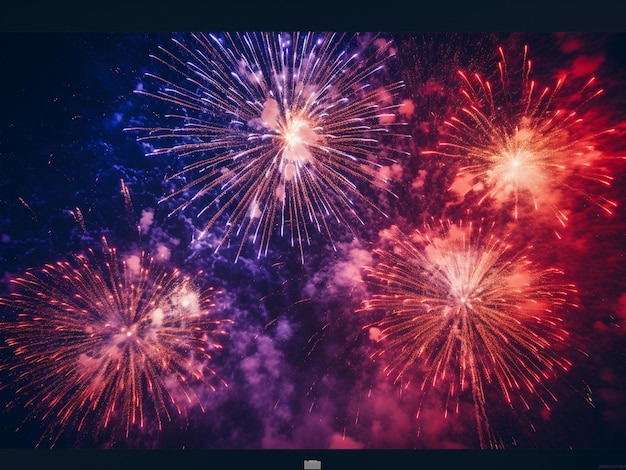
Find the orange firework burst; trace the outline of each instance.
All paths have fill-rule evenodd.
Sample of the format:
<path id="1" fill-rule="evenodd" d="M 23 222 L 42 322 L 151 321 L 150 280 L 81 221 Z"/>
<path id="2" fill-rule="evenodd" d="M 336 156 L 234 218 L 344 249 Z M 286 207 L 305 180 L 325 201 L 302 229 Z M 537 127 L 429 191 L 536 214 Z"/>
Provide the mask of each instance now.
<path id="1" fill-rule="evenodd" d="M 452 409 L 459 413 L 460 404 L 472 397 L 481 447 L 498 447 L 502 445 L 489 425 L 486 392 L 496 392 L 509 407 L 522 406 L 525 411 L 531 408 L 531 396 L 549 410 L 549 400 L 557 400 L 545 382 L 559 372 L 568 370 L 572 364 L 558 352 L 569 338 L 558 310 L 570 305 L 567 297 L 575 291 L 573 286 L 558 281 L 563 272 L 553 268 L 540 269 L 531 262 L 526 251 L 514 254 L 508 244 L 471 223 L 467 227 L 446 222 L 436 230 L 428 227 L 424 233 L 417 231 L 409 238 L 394 227 L 383 234 L 390 248 L 376 250 L 377 264 L 366 269 L 370 280 L 381 292 L 364 302 L 363 310 L 384 312 L 385 317 L 367 326 L 383 347 L 374 354 L 386 361 L 386 373 L 407 387 L 418 376 L 422 393 L 442 386 L 446 396 L 445 415 Z"/>
<path id="2" fill-rule="evenodd" d="M 204 234 L 223 216 L 228 216 L 218 249 L 233 235 L 241 238 L 237 259 L 249 235 L 259 246 L 258 255 L 266 254 L 271 236 L 276 230 L 298 248 L 304 260 L 303 245 L 310 243 L 311 227 L 333 240 L 330 219 L 351 229 L 350 219 L 361 222 L 355 200 L 377 207 L 363 195 L 358 185 L 367 183 L 385 187 L 388 183 L 373 155 L 378 153 L 381 134 L 389 135 L 396 107 L 392 99 L 403 83 L 377 87 L 372 85 L 375 76 L 383 67 L 383 61 L 374 55 L 351 54 L 343 48 L 351 38 L 333 34 L 295 33 L 291 35 L 274 33 L 248 33 L 215 35 L 194 34 L 186 44 L 176 39 L 177 53 L 161 49 L 163 57 L 154 57 L 166 68 L 164 76 L 147 75 L 161 85 L 155 93 L 141 90 L 137 92 L 171 104 L 181 110 L 160 127 L 136 127 L 129 129 L 141 132 L 140 139 L 158 147 L 148 155 L 173 154 L 197 159 L 169 179 L 187 178 L 187 182 L 163 199 L 186 198 L 173 212 L 180 211 L 207 194 L 207 202 L 198 215 L 212 210 Z M 388 54 L 389 44 L 383 41 L 377 52 Z M 196 194 L 186 196 L 194 188 Z"/>
<path id="3" fill-rule="evenodd" d="M 580 112 L 581 107 L 602 94 L 603 90 L 595 88 L 596 77 L 591 77 L 577 94 L 580 103 L 570 111 L 557 107 L 557 98 L 564 83 L 564 78 L 558 80 L 553 88 L 546 87 L 542 89 L 530 77 L 532 63 L 527 57 L 528 48 L 524 46 L 520 90 L 512 87 L 503 50 L 499 47 L 500 59 L 498 64 L 500 87 L 495 87 L 477 73 L 469 75 L 462 71 L 458 72 L 464 84 L 461 93 L 467 105 L 462 107 L 460 115 L 445 122 L 449 132 L 448 140 L 440 142 L 441 152 L 428 151 L 424 154 L 439 154 L 466 160 L 470 163 L 459 170 L 457 176 L 473 180 L 473 189 L 485 192 L 478 204 L 490 197 L 502 202 L 514 201 L 514 218 L 518 218 L 519 205 L 532 206 L 536 210 L 545 204 L 554 214 L 559 225 L 565 226 L 568 217 L 554 200 L 556 192 L 562 189 L 580 194 L 607 213 L 611 214 L 616 202 L 587 192 L 583 185 L 572 182 L 574 177 L 610 186 L 613 178 L 593 167 L 598 154 L 594 150 L 595 139 L 601 135 L 613 133 L 614 128 L 590 133 L 585 130 Z"/>
<path id="4" fill-rule="evenodd" d="M 222 348 L 215 338 L 225 333 L 220 326 L 224 322 L 211 317 L 210 311 L 214 305 L 209 290 L 202 291 L 195 286 L 192 278 L 184 276 L 177 270 L 170 272 L 157 268 L 147 255 L 131 257 L 120 263 L 115 249 L 105 246 L 103 260 L 90 251 L 87 255 L 78 255 L 68 262 L 56 262 L 11 281 L 17 290 L 8 297 L 0 299 L 0 303 L 17 313 L 16 320 L 0 322 L 0 331 L 6 335 L 6 344 L 14 351 L 15 359 L 0 368 L 16 374 L 16 398 L 11 405 L 24 402 L 30 417 L 50 421 L 39 442 L 49 438 L 53 447 L 65 430 L 97 436 L 107 430 L 115 440 L 147 425 L 161 430 L 163 421 L 186 413 L 187 407 L 198 406 L 204 410 L 201 398 L 194 391 L 194 385 L 203 384 L 214 389 L 215 372 L 209 365 L 214 350 Z"/>

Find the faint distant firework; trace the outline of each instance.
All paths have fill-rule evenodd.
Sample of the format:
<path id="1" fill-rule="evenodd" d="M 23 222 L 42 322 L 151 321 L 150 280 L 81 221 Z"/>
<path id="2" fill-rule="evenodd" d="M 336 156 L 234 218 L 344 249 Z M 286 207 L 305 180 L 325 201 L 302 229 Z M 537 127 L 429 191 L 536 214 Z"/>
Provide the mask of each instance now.
<path id="1" fill-rule="evenodd" d="M 464 84 L 461 91 L 465 104 L 458 115 L 445 122 L 448 135 L 439 143 L 440 151 L 422 152 L 458 158 L 469 162 L 458 171 L 457 177 L 470 177 L 473 190 L 485 193 L 479 200 L 480 205 L 489 197 L 504 203 L 512 202 L 514 218 L 518 219 L 520 206 L 538 209 L 545 207 L 554 214 L 558 225 L 565 226 L 568 219 L 558 200 L 560 190 L 580 195 L 610 215 L 617 203 L 586 190 L 586 182 L 595 182 L 609 187 L 614 179 L 598 167 L 598 153 L 593 150 L 599 135 L 614 133 L 615 129 L 607 129 L 597 132 L 589 131 L 580 114 L 582 108 L 604 92 L 596 87 L 596 78 L 592 77 L 571 98 L 559 100 L 565 77 L 558 79 L 553 88 L 541 88 L 531 77 L 532 62 L 527 57 L 528 49 L 525 45 L 520 76 L 510 74 L 503 50 L 499 48 L 500 59 L 498 63 L 499 83 L 493 84 L 477 73 L 470 75 L 463 71 L 457 71 Z"/>
<path id="2" fill-rule="evenodd" d="M 56 262 L 12 280 L 14 292 L 0 300 L 0 304 L 16 314 L 15 319 L 0 321 L 0 331 L 14 357 L 1 366 L 0 370 L 13 378 L 13 383 L 6 382 L 1 388 L 14 387 L 16 397 L 8 406 L 25 406 L 31 419 L 42 419 L 46 427 L 37 445 L 49 439 L 53 447 L 65 431 L 97 438 L 104 435 L 112 441 L 129 436 L 135 430 L 146 428 L 161 430 L 164 421 L 172 421 L 175 416 L 186 415 L 188 409 L 195 406 L 204 410 L 203 399 L 194 391 L 198 385 L 213 388 L 220 380 L 211 366 L 212 354 L 221 347 L 216 338 L 224 334 L 223 325 L 229 321 L 215 319 L 210 312 L 214 306 L 210 290 L 201 290 L 194 283 L 194 279 L 174 270 L 170 272 L 160 268 L 146 254 L 119 261 L 114 248 L 108 247 L 105 240 L 103 255 L 98 257 L 91 249 L 86 255 L 77 255 L 70 261 Z"/>
<path id="3" fill-rule="evenodd" d="M 155 127 L 135 127 L 127 129 L 141 133 L 139 140 L 154 147 L 147 155 L 173 154 L 190 160 L 181 171 L 169 177 L 172 182 L 184 181 L 163 199 L 184 199 L 172 212 L 184 209 L 199 199 L 205 199 L 198 214 L 211 214 L 203 233 L 211 229 L 223 216 L 228 217 L 217 249 L 234 236 L 241 239 L 236 259 L 250 236 L 258 247 L 258 256 L 266 255 L 272 234 L 278 232 L 298 248 L 304 262 L 304 246 L 310 243 L 312 233 L 326 233 L 334 247 L 332 223 L 352 230 L 352 222 L 362 222 L 358 201 L 378 210 L 377 205 L 364 195 L 360 185 L 366 184 L 389 190 L 389 180 L 381 170 L 381 138 L 393 134 L 396 107 L 395 96 L 404 83 L 376 84 L 386 59 L 394 51 L 390 43 L 379 38 L 357 52 L 349 52 L 361 38 L 338 34 L 294 33 L 219 34 L 192 34 L 188 40 L 173 39 L 175 52 L 160 47 L 160 56 L 153 56 L 164 68 L 161 74 L 146 74 L 159 85 L 156 91 L 136 90 L 140 94 L 166 102 L 176 110 Z"/>
<path id="4" fill-rule="evenodd" d="M 384 362 L 386 374 L 407 388 L 416 380 L 422 393 L 438 390 L 445 395 L 445 417 L 451 411 L 458 413 L 463 403 L 473 403 L 480 447 L 502 447 L 502 442 L 488 421 L 489 411 L 500 410 L 502 404 L 525 413 L 537 402 L 547 409 L 557 400 L 547 382 L 561 372 L 569 370 L 572 364 L 561 352 L 569 340 L 559 311 L 574 306 L 567 298 L 576 292 L 574 286 L 562 282 L 562 272 L 554 268 L 540 269 L 529 260 L 528 249 L 518 252 L 480 225 L 444 222 L 437 227 L 427 226 L 424 232 L 417 231 L 407 237 L 394 226 L 383 234 L 389 248 L 376 249 L 377 264 L 366 269 L 369 279 L 379 292 L 363 303 L 363 311 L 384 312 L 384 317 L 366 327 L 382 347 L 373 354 Z"/>

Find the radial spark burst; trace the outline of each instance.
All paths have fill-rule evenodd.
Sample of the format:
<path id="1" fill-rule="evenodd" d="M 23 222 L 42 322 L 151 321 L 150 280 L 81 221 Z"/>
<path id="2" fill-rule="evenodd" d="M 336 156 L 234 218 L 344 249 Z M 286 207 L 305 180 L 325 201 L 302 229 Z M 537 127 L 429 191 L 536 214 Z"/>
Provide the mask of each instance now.
<path id="1" fill-rule="evenodd" d="M 364 310 L 383 312 L 385 317 L 367 327 L 383 347 L 373 355 L 385 361 L 387 374 L 406 387 L 417 379 L 423 394 L 435 389 L 446 395 L 445 416 L 451 411 L 458 412 L 467 400 L 474 405 L 479 440 L 482 447 L 498 447 L 503 445 L 489 424 L 489 405 L 500 408 L 494 399 L 486 400 L 486 395 L 500 397 L 500 402 L 514 409 L 529 410 L 536 400 L 549 410 L 551 401 L 557 401 L 546 382 L 560 372 L 569 370 L 571 364 L 559 351 L 569 339 L 558 310 L 570 305 L 567 297 L 575 291 L 573 286 L 560 282 L 561 272 L 555 268 L 541 269 L 531 262 L 526 251 L 515 254 L 510 246 L 479 226 L 448 223 L 433 229 L 428 226 L 424 233 L 416 231 L 411 238 L 402 234 L 395 226 L 384 235 L 390 248 L 375 250 L 379 262 L 366 270 L 372 283 L 379 288 L 379 293 L 364 303 Z"/>
<path id="2" fill-rule="evenodd" d="M 156 92 L 140 90 L 136 92 L 172 104 L 178 113 L 167 116 L 160 127 L 135 127 L 130 129 L 142 134 L 139 139 L 155 147 L 148 155 L 173 154 L 190 160 L 182 170 L 168 179 L 186 181 L 163 199 L 184 199 L 172 212 L 183 209 L 206 195 L 200 215 L 206 212 L 210 214 L 204 233 L 225 216 L 225 232 L 217 248 L 234 236 L 241 238 L 237 258 L 250 235 L 257 244 L 259 257 L 267 253 L 271 235 L 277 231 L 299 249 L 304 261 L 303 246 L 310 243 L 311 229 L 328 235 L 332 243 L 331 220 L 352 230 L 351 221 L 360 221 L 358 201 L 377 207 L 364 196 L 359 185 L 368 184 L 386 188 L 388 184 L 378 159 L 381 136 L 390 133 L 395 115 L 394 95 L 404 84 L 375 85 L 378 73 L 384 66 L 384 56 L 391 54 L 390 44 L 380 39 L 367 46 L 377 51 L 371 54 L 351 53 L 346 48 L 354 38 L 333 34 L 295 33 L 291 35 L 274 33 L 217 34 L 192 34 L 188 41 L 173 40 L 176 49 L 173 53 L 161 47 L 161 57 L 153 57 L 165 68 L 161 75 L 147 74 L 160 85 Z"/>
<path id="3" fill-rule="evenodd" d="M 500 59 L 498 63 L 499 83 L 494 85 L 477 73 L 470 75 L 463 71 L 457 72 L 464 84 L 461 91 L 466 104 L 459 115 L 445 122 L 449 134 L 445 141 L 439 143 L 441 150 L 424 152 L 459 158 L 469 163 L 458 171 L 457 178 L 471 178 L 474 190 L 484 192 L 479 204 L 489 197 L 504 203 L 512 201 L 514 217 L 518 218 L 520 205 L 538 210 L 543 205 L 553 213 L 558 225 L 565 226 L 567 217 L 558 200 L 558 191 L 571 192 L 582 196 L 610 215 L 616 203 L 586 190 L 587 183 L 592 181 L 610 187 L 613 178 L 598 168 L 598 153 L 594 148 L 600 135 L 614 133 L 614 128 L 590 133 L 580 114 L 582 108 L 604 92 L 595 87 L 596 77 L 591 77 L 575 96 L 559 101 L 565 78 L 559 78 L 553 88 L 542 88 L 530 78 L 532 62 L 527 57 L 528 49 L 525 45 L 520 76 L 509 73 L 503 49 L 499 48 Z"/>
<path id="4" fill-rule="evenodd" d="M 163 423 L 179 415 L 185 416 L 189 407 L 198 406 L 204 411 L 203 399 L 193 390 L 200 384 L 213 389 L 218 377 L 210 365 L 212 354 L 222 347 L 215 340 L 225 333 L 221 325 L 225 322 L 212 318 L 210 311 L 214 305 L 209 290 L 202 291 L 195 286 L 192 278 L 184 276 L 178 271 L 168 272 L 157 267 L 147 255 L 131 257 L 120 263 L 114 249 L 104 245 L 103 258 L 90 251 L 67 262 L 56 262 L 11 281 L 16 291 L 0 302 L 16 313 L 16 320 L 0 322 L 0 330 L 6 338 L 6 344 L 14 353 L 14 359 L 0 368 L 15 374 L 16 397 L 11 405 L 25 404 L 30 410 L 29 416 L 48 423 L 39 443 L 50 438 L 52 447 L 66 430 L 96 438 L 107 433 L 112 442 L 146 426 L 161 431 Z"/>

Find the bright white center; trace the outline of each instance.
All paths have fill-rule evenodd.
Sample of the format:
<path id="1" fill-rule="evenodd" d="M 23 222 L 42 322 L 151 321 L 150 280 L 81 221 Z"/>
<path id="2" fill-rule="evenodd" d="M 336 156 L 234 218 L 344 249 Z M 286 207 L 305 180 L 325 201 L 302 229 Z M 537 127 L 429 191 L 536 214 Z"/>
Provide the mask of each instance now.
<path id="1" fill-rule="evenodd" d="M 304 163 L 313 159 L 309 146 L 313 145 L 318 141 L 318 137 L 316 133 L 311 127 L 310 121 L 300 118 L 293 118 L 288 121 L 280 133 L 284 142 L 282 158 L 288 163 Z"/>
<path id="2" fill-rule="evenodd" d="M 282 150 L 280 154 L 281 159 L 278 168 L 283 180 L 276 190 L 276 197 L 282 200 L 284 196 L 284 185 L 298 176 L 303 165 L 314 160 L 310 148 L 319 142 L 320 137 L 315 130 L 314 123 L 302 115 L 292 115 L 289 110 L 282 110 L 275 98 L 269 98 L 264 102 L 261 118 L 264 127 L 272 131 L 276 137 L 277 143 Z M 250 210 L 251 218 L 256 215 L 255 207 L 251 205 Z"/>

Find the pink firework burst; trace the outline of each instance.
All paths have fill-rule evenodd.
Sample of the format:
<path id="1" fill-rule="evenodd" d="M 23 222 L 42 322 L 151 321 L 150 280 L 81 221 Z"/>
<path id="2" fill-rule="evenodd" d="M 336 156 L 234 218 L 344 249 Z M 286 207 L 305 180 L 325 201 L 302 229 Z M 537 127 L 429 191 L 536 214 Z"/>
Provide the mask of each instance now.
<path id="1" fill-rule="evenodd" d="M 107 431 L 112 440 L 128 436 L 132 431 L 149 426 L 161 430 L 164 421 L 172 421 L 175 416 L 186 415 L 188 409 L 195 406 L 204 410 L 202 398 L 194 391 L 199 384 L 211 388 L 220 380 L 211 366 L 212 354 L 221 347 L 216 338 L 225 334 L 222 326 L 229 321 L 212 318 L 212 291 L 198 289 L 192 277 L 184 276 L 177 269 L 170 272 L 158 267 L 148 255 L 132 256 L 123 261 L 119 261 L 115 249 L 107 246 L 106 239 L 102 257 L 91 251 L 70 260 L 50 264 L 12 280 L 15 292 L 0 300 L 1 304 L 17 314 L 14 320 L 0 322 L 0 329 L 15 357 L 0 368 L 14 375 L 14 384 L 8 383 L 2 387 L 16 387 L 16 397 L 11 406 L 23 405 L 30 410 L 29 416 L 48 423 L 37 445 L 50 438 L 52 447 L 66 430 L 96 438 Z"/>
<path id="2" fill-rule="evenodd" d="M 452 411 L 458 413 L 464 403 L 473 403 L 481 447 L 499 447 L 503 444 L 489 424 L 490 402 L 486 395 L 499 397 L 499 403 L 490 403 L 500 410 L 499 404 L 528 411 L 537 400 L 547 410 L 556 399 L 549 387 L 549 381 L 559 373 L 569 370 L 572 364 L 561 352 L 569 340 L 560 311 L 574 306 L 568 298 L 575 292 L 574 286 L 562 282 L 562 272 L 554 268 L 541 268 L 532 263 L 527 248 L 519 253 L 480 225 L 445 222 L 434 228 L 427 226 L 425 231 L 416 231 L 409 237 L 394 227 L 382 234 L 389 246 L 374 250 L 378 262 L 366 269 L 370 282 L 379 292 L 364 302 L 362 310 L 383 313 L 383 318 L 366 326 L 382 347 L 373 354 L 384 362 L 386 374 L 405 387 L 416 381 L 423 396 L 435 390 L 445 395 L 445 417 Z"/>

